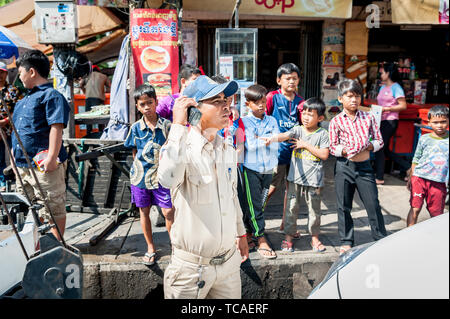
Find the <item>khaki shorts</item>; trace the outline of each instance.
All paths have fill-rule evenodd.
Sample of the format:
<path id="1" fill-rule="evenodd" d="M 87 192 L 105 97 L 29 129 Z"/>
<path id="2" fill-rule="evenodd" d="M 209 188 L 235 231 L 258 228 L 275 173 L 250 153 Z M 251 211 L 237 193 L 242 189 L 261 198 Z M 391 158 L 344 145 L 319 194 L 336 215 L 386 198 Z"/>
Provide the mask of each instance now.
<path id="1" fill-rule="evenodd" d="M 286 182 L 288 173 L 289 172 L 290 164 L 283 164 L 276 167 L 275 168 L 273 174 L 272 181 L 270 186 L 273 187 L 278 188 L 284 186 Z"/>
<path id="2" fill-rule="evenodd" d="M 65 177 L 67 164 L 67 160 L 63 163 L 59 164 L 57 169 L 53 172 L 47 173 L 40 172 L 37 168 L 34 168 L 36 176 L 47 200 L 47 202 L 55 219 L 65 217 L 66 213 L 66 188 Z M 44 202 L 39 191 L 39 189 L 32 174 L 28 168 L 18 167 L 18 170 L 23 182 L 25 190 L 33 203 L 44 204 Z M 49 213 L 44 206 L 39 212 L 39 217 L 43 218 L 46 221 L 52 221 Z M 16 182 L 17 192 L 24 194 L 22 187 L 18 178 L 16 178 Z"/>

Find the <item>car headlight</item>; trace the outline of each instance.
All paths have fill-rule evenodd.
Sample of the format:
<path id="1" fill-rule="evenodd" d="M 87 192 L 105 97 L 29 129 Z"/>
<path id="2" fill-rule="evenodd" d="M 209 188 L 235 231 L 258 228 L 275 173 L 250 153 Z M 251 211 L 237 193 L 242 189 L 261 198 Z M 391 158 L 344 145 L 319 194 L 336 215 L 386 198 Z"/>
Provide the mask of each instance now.
<path id="1" fill-rule="evenodd" d="M 376 242 L 371 242 L 365 244 L 354 247 L 349 250 L 345 253 L 340 256 L 333 264 L 320 284 L 315 287 L 311 293 L 312 294 L 321 287 L 341 269 L 348 264 L 353 260 L 359 255 L 366 250 Z"/>

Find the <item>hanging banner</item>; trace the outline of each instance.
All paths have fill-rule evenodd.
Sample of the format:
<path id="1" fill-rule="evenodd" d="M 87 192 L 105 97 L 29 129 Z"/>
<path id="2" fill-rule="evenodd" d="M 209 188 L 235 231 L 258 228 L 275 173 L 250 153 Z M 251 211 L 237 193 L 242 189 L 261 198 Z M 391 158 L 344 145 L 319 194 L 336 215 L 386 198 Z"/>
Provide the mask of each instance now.
<path id="1" fill-rule="evenodd" d="M 366 21 L 347 21 L 345 25 L 345 55 L 367 55 L 368 51 L 369 30 L 366 26 Z"/>
<path id="2" fill-rule="evenodd" d="M 103 7 L 111 7 L 128 8 L 128 0 L 76 0 L 75 2 L 79 5 L 87 5 Z"/>
<path id="3" fill-rule="evenodd" d="M 351 18 L 352 12 L 352 0 L 264 0 L 246 0 L 241 2 L 239 9 L 239 14 L 252 14 L 270 15 L 293 16 L 316 17 Z M 183 0 L 183 9 L 191 11 L 213 11 L 232 12 L 234 7 L 235 1 L 212 0 L 205 1 L 191 0 Z"/>
<path id="4" fill-rule="evenodd" d="M 142 84 L 146 83 L 155 87 L 158 98 L 178 92 L 178 84 L 177 80 L 179 65 L 177 15 L 176 10 L 170 9 L 134 9 L 130 15 L 130 23 L 131 45 L 136 75 L 135 79 L 136 83 L 136 87 Z"/>
<path id="5" fill-rule="evenodd" d="M 449 22 L 448 18 L 449 10 L 449 0 L 391 0 L 392 12 L 392 22 L 398 24 L 448 24 Z"/>

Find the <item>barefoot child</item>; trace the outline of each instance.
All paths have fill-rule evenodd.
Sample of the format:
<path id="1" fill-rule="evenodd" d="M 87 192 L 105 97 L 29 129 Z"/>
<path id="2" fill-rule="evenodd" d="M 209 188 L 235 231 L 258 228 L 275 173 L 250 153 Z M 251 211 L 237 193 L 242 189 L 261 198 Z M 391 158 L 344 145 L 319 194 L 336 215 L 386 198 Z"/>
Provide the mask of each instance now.
<path id="1" fill-rule="evenodd" d="M 157 100 L 155 90 L 152 86 L 144 84 L 140 86 L 135 90 L 134 95 L 137 109 L 143 115 L 141 119 L 132 125 L 124 145 L 133 149 L 133 153 L 134 161 L 130 171 L 130 176 L 132 200 L 139 209 L 141 225 L 148 248 L 143 259 L 144 265 L 154 265 L 156 258 L 156 251 L 153 243 L 151 223 L 149 216 L 151 205 L 157 205 L 161 208 L 166 220 L 166 226 L 170 236 L 171 226 L 173 222 L 174 210 L 171 203 L 170 190 L 162 187 L 158 182 L 157 173 L 159 161 L 159 155 L 161 147 L 165 142 L 170 128 L 170 121 L 164 119 L 158 116 L 156 112 Z"/>
<path id="2" fill-rule="evenodd" d="M 272 137 L 266 140 L 269 145 L 272 142 L 280 142 L 289 140 L 294 150 L 287 179 L 288 183 L 287 203 L 283 221 L 284 225 L 285 239 L 282 243 L 281 250 L 286 251 L 293 252 L 293 240 L 297 230 L 297 220 L 301 198 L 304 196 L 307 204 L 309 213 L 308 218 L 308 229 L 311 235 L 311 246 L 314 252 L 322 252 L 326 249 L 319 239 L 320 228 L 321 204 L 321 187 L 323 187 L 323 161 L 327 160 L 329 155 L 329 141 L 328 132 L 317 125 L 324 119 L 325 105 L 319 98 L 310 98 L 304 103 L 302 113 L 302 126 L 298 125 L 286 132 Z"/>
<path id="3" fill-rule="evenodd" d="M 431 126 L 433 132 L 420 137 L 412 163 L 411 171 L 407 187 L 411 192 L 410 201 L 411 207 L 407 219 L 407 227 L 411 226 L 417 223 L 417 219 L 424 202 L 426 200 L 428 210 L 431 217 L 434 217 L 443 214 L 445 203 L 445 198 L 447 193 L 446 184 L 449 178 L 449 134 L 448 130 L 449 124 L 449 109 L 444 106 L 438 105 L 431 108 L 428 113 L 429 126 Z"/>

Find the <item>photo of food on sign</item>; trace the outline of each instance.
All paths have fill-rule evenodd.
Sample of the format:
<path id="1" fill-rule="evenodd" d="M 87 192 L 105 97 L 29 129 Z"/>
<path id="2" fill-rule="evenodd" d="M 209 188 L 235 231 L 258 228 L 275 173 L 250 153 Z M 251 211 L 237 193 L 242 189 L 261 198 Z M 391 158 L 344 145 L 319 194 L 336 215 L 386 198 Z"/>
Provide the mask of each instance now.
<path id="1" fill-rule="evenodd" d="M 153 86 L 155 89 L 157 96 L 160 97 L 168 95 L 172 93 L 172 91 L 171 74 L 165 73 L 156 73 L 152 74 L 144 74 L 144 82 L 149 84 Z"/>
<path id="2" fill-rule="evenodd" d="M 144 67 L 150 72 L 160 72 L 164 70 L 169 66 L 170 60 L 170 56 L 166 49 L 158 46 L 151 46 L 144 49 L 141 54 L 141 62 Z"/>

